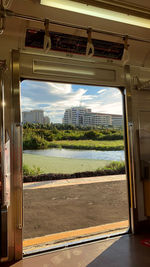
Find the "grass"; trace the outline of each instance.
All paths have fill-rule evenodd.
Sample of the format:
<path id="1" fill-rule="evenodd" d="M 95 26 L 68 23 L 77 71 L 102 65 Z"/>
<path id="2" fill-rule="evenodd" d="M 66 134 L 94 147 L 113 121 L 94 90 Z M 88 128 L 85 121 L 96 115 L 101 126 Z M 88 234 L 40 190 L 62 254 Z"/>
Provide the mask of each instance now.
<path id="1" fill-rule="evenodd" d="M 23 154 L 23 162 L 25 166 L 34 171 L 34 170 L 39 169 L 40 173 L 66 173 L 71 174 L 76 172 L 95 171 L 100 168 L 102 168 L 108 164 L 109 163 L 111 163 L 111 161 L 106 160 L 102 160 L 82 159 L 74 159 L 51 157 L 43 156 L 39 155 Z M 35 174 L 36 173 L 32 174 L 35 175 Z"/>
<path id="2" fill-rule="evenodd" d="M 115 172 L 119 171 L 120 172 L 124 171 L 125 173 L 125 162 L 123 161 L 112 161 L 112 162 L 108 164 L 102 168 L 96 169 L 99 170 L 103 171 L 108 170 L 109 171 L 110 170 Z"/>
<path id="3" fill-rule="evenodd" d="M 26 176 L 33 176 L 39 175 L 44 172 L 42 170 L 41 168 L 34 165 L 31 167 L 30 168 L 27 164 L 23 164 L 23 174 Z"/>
<path id="4" fill-rule="evenodd" d="M 106 151 L 115 150 L 123 150 L 124 148 L 124 144 L 123 140 L 118 140 L 106 141 L 88 140 L 75 140 L 77 141 L 72 140 L 68 140 L 66 141 L 62 140 L 60 141 L 52 141 L 49 143 L 49 147 L 62 148 L 80 149 L 85 149 L 90 150 L 90 149 Z"/>

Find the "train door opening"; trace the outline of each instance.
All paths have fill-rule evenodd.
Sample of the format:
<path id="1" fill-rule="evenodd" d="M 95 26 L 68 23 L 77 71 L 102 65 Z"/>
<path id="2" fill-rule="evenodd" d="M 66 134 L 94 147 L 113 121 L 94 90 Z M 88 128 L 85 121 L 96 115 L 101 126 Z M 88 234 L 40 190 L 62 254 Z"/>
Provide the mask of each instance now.
<path id="1" fill-rule="evenodd" d="M 42 250 L 59 246 L 63 246 L 69 243 L 80 242 L 84 240 L 98 238 L 102 236 L 112 235 L 125 232 L 129 229 L 129 207 L 128 200 L 127 179 L 125 170 L 126 146 L 125 148 L 126 131 L 124 127 L 124 95 L 118 88 L 94 86 L 81 84 L 50 82 L 45 82 L 29 80 L 24 80 L 21 84 L 21 98 L 23 133 L 23 174 L 24 214 L 23 247 L 24 254 L 33 253 L 33 251 Z"/>

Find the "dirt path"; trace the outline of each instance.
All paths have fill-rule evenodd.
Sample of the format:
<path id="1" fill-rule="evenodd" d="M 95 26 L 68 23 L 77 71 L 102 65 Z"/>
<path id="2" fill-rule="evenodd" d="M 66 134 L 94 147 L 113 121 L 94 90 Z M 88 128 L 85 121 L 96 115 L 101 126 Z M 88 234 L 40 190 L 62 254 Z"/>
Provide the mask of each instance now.
<path id="1" fill-rule="evenodd" d="M 63 232 L 78 229 L 101 225 L 106 223 L 110 223 L 127 220 L 128 218 L 128 212 L 127 189 L 126 181 L 122 180 L 121 181 L 105 182 L 101 183 L 83 184 L 54 187 L 32 190 L 34 189 L 24 190 L 24 239 L 28 238 Z"/>

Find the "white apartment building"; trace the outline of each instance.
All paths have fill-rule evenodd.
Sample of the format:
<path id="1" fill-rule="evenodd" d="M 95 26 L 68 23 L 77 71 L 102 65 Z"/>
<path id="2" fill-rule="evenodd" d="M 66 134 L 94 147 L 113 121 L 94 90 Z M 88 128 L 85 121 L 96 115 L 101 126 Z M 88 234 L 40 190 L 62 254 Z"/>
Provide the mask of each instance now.
<path id="1" fill-rule="evenodd" d="M 90 112 L 92 113 L 86 113 L 84 116 L 84 120 L 83 118 L 84 122 L 83 125 L 86 126 L 90 126 L 97 127 L 101 125 L 108 127 L 106 126 L 111 125 L 112 125 L 112 118 L 110 114 L 96 113 Z"/>
<path id="2" fill-rule="evenodd" d="M 95 127 L 102 126 L 107 127 L 111 125 L 111 126 L 116 127 L 121 127 L 123 124 L 123 119 L 122 115 L 111 114 L 99 113 L 95 113 L 90 110 L 92 109 L 88 109 L 84 107 L 71 107 L 73 108 L 67 109 L 65 111 L 63 121 L 64 124 L 69 124 L 79 126 L 88 126 Z"/>
<path id="3" fill-rule="evenodd" d="M 90 111 L 92 110 L 84 107 L 73 107 L 69 109 L 66 109 L 65 111 L 63 121 L 64 124 L 69 124 L 79 126 L 79 125 L 83 125 L 84 123 L 84 114 L 92 112 Z"/>
<path id="4" fill-rule="evenodd" d="M 112 117 L 112 126 L 117 127 L 123 126 L 123 116 L 121 115 L 117 115 L 113 114 L 111 115 Z"/>
<path id="5" fill-rule="evenodd" d="M 42 124 L 46 123 L 50 123 L 50 121 L 49 117 L 45 116 L 47 117 L 44 117 L 44 111 L 42 110 L 32 110 L 30 111 L 23 111 L 22 114 L 22 120 L 23 124 L 26 123 L 38 123 Z"/>

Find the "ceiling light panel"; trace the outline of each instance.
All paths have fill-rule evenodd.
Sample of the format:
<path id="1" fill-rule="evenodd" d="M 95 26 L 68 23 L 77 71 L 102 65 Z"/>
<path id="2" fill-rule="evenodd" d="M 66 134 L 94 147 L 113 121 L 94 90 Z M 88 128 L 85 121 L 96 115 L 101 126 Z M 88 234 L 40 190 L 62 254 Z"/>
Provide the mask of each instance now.
<path id="1" fill-rule="evenodd" d="M 149 28 L 150 28 L 150 20 L 145 18 L 140 17 L 126 14 L 114 11 L 107 9 L 96 7 L 91 5 L 87 5 L 85 4 L 72 1 L 68 0 L 41 0 L 41 4 L 43 5 L 61 9 L 78 13 L 95 17 L 106 19 L 114 21 L 128 24 L 142 27 Z"/>

